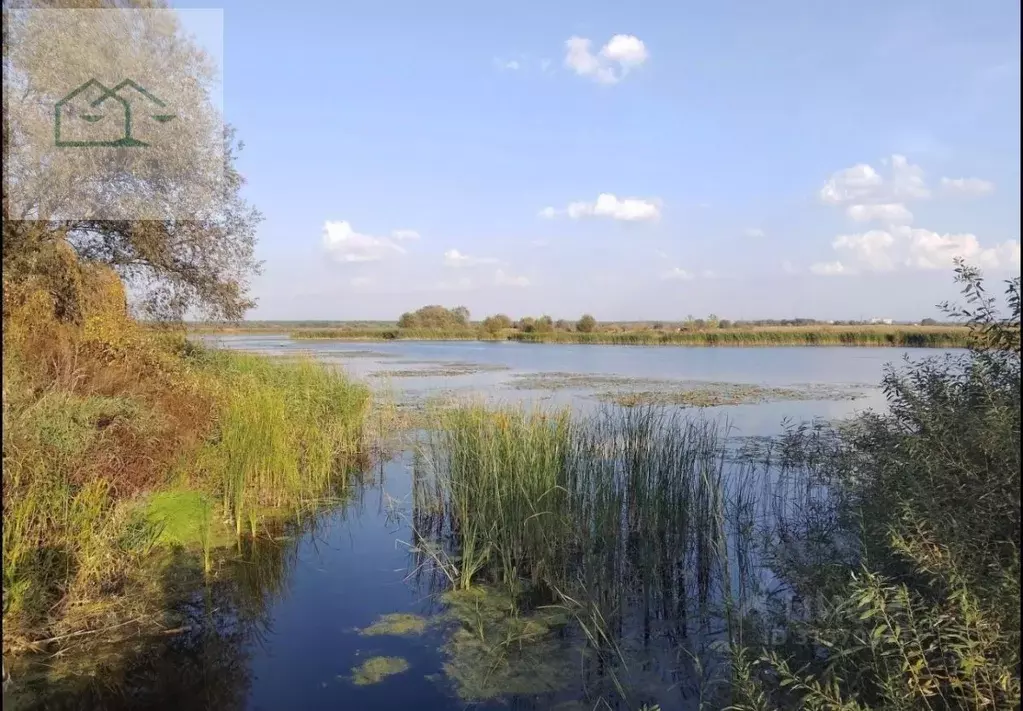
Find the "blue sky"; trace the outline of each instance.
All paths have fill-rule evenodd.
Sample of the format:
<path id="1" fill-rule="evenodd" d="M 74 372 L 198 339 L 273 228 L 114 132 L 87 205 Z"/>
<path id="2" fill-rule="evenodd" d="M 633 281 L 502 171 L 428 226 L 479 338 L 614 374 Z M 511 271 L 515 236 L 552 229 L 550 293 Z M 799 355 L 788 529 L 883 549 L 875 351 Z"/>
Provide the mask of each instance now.
<path id="1" fill-rule="evenodd" d="M 723 317 L 918 318 L 935 314 L 934 303 L 953 296 L 950 257 L 962 253 L 995 277 L 1019 274 L 1020 85 L 1019 4 L 1010 0 L 828 3 L 785 2 L 645 3 L 299 2 L 286 5 L 251 1 L 224 4 L 224 108 L 246 145 L 239 165 L 249 181 L 246 194 L 267 217 L 258 232 L 265 273 L 253 283 L 259 305 L 250 318 L 390 318 L 426 303 L 468 306 L 475 316 L 496 312 L 574 317 L 586 310 L 603 319 L 674 319 L 716 313 Z"/>

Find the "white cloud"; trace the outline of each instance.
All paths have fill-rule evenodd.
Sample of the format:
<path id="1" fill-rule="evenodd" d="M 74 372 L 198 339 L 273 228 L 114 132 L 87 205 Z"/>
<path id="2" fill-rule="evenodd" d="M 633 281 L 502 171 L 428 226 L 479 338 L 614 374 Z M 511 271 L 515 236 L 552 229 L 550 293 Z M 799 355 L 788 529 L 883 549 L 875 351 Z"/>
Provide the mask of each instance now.
<path id="1" fill-rule="evenodd" d="M 495 58 L 494 62 L 498 69 L 512 71 L 520 69 L 521 65 L 517 60 L 506 60 L 499 58 Z"/>
<path id="2" fill-rule="evenodd" d="M 694 277 L 691 273 L 679 267 L 675 267 L 661 274 L 661 278 L 665 280 L 690 280 Z"/>
<path id="3" fill-rule="evenodd" d="M 967 233 L 957 234 L 941 234 L 925 229 L 902 226 L 897 226 L 884 230 L 873 230 L 860 234 L 838 236 L 831 244 L 835 250 L 844 253 L 843 262 L 870 271 L 889 271 L 899 269 L 951 269 L 955 258 L 961 257 L 968 263 L 985 269 L 998 270 L 1018 270 L 1020 261 L 1020 247 L 1017 241 L 1008 241 L 992 247 L 984 247 L 975 235 Z"/>
<path id="4" fill-rule="evenodd" d="M 746 236 L 753 238 L 762 238 L 766 236 L 766 234 L 763 229 L 757 228 L 749 228 L 744 231 Z"/>
<path id="5" fill-rule="evenodd" d="M 386 237 L 378 237 L 355 232 L 347 221 L 328 221 L 324 223 L 322 240 L 324 248 L 332 258 L 340 262 L 364 262 L 377 261 L 397 257 L 405 254 L 406 250 Z"/>
<path id="6" fill-rule="evenodd" d="M 927 199 L 931 195 L 925 181 L 923 170 L 918 166 L 909 163 L 905 156 L 896 154 L 882 161 L 883 165 L 889 166 L 891 175 L 887 180 L 870 165 L 861 163 L 835 173 L 831 177 L 819 191 L 819 199 L 826 204 L 838 205 L 850 203 L 870 204 L 899 202 L 907 200 Z"/>
<path id="7" fill-rule="evenodd" d="M 943 235 L 923 229 L 915 229 L 906 231 L 905 237 L 908 241 L 908 255 L 906 259 L 906 265 L 912 268 L 923 269 L 948 269 L 952 267 L 955 258 L 962 257 L 969 264 L 988 269 L 998 270 L 1012 268 L 1019 269 L 1020 259 L 1020 244 L 1014 241 L 1009 241 L 991 248 L 984 248 L 974 234 L 949 234 Z"/>
<path id="8" fill-rule="evenodd" d="M 462 267 L 483 264 L 490 264 L 498 262 L 495 258 L 483 257 L 474 257 L 460 253 L 457 249 L 449 249 L 444 254 L 444 265 L 451 267 Z"/>
<path id="9" fill-rule="evenodd" d="M 930 197 L 930 191 L 927 187 L 923 175 L 923 170 L 918 166 L 910 164 L 904 155 L 892 155 L 891 162 L 892 175 L 891 186 L 893 196 L 900 199 L 926 199 Z"/>
<path id="10" fill-rule="evenodd" d="M 601 55 L 607 59 L 627 67 L 633 67 L 642 65 L 649 58 L 649 54 L 644 43 L 633 35 L 618 34 L 613 36 L 601 51 Z"/>
<path id="11" fill-rule="evenodd" d="M 944 176 L 941 180 L 942 187 L 948 192 L 975 196 L 982 195 L 992 192 L 995 188 L 994 183 L 989 181 L 978 178 L 962 178 L 952 179 Z"/>
<path id="12" fill-rule="evenodd" d="M 864 164 L 858 164 L 852 167 L 835 173 L 825 184 L 819 194 L 822 201 L 829 204 L 839 204 L 869 197 L 877 191 L 884 182 L 881 176 L 870 165 Z"/>
<path id="13" fill-rule="evenodd" d="M 811 272 L 818 275 L 831 276 L 849 274 L 849 270 L 839 261 L 814 263 L 810 268 Z"/>
<path id="14" fill-rule="evenodd" d="M 416 240 L 420 239 L 420 235 L 417 231 L 409 229 L 397 229 L 392 231 L 391 236 L 397 240 Z"/>
<path id="15" fill-rule="evenodd" d="M 902 203 L 885 203 L 881 204 L 858 204 L 850 205 L 846 211 L 847 216 L 858 222 L 878 221 L 891 224 L 909 222 L 913 221 L 913 214 Z"/>
<path id="16" fill-rule="evenodd" d="M 657 219 L 660 215 L 660 200 L 656 198 L 647 199 L 630 197 L 621 198 L 609 193 L 601 193 L 594 202 L 577 201 L 571 203 L 563 210 L 547 207 L 540 211 L 539 216 L 550 219 L 562 214 L 566 215 L 572 219 L 578 219 L 589 216 L 596 217 L 605 217 L 622 221 L 643 221 Z"/>
<path id="17" fill-rule="evenodd" d="M 499 268 L 495 273 L 495 284 L 499 286 L 524 287 L 530 286 L 531 282 L 526 276 L 515 276 L 507 274 Z"/>
<path id="18" fill-rule="evenodd" d="M 894 237 L 889 233 L 881 230 L 872 230 L 862 234 L 838 236 L 832 243 L 834 249 L 851 253 L 857 262 L 864 264 L 877 271 L 885 271 L 895 268 L 894 256 L 891 249 L 895 241 Z"/>
<path id="19" fill-rule="evenodd" d="M 708 269 L 701 272 L 701 276 L 706 279 L 715 279 L 719 276 L 715 270 Z"/>
<path id="20" fill-rule="evenodd" d="M 782 271 L 786 274 L 795 274 L 799 271 L 797 267 L 789 260 L 783 260 L 781 267 Z"/>
<path id="21" fill-rule="evenodd" d="M 592 41 L 575 35 L 565 42 L 566 51 L 564 65 L 579 75 L 588 77 L 599 83 L 606 84 L 614 84 L 619 82 L 633 69 L 640 66 L 648 60 L 649 54 L 644 43 L 635 36 L 620 34 L 614 36 L 595 54 L 591 51 Z"/>

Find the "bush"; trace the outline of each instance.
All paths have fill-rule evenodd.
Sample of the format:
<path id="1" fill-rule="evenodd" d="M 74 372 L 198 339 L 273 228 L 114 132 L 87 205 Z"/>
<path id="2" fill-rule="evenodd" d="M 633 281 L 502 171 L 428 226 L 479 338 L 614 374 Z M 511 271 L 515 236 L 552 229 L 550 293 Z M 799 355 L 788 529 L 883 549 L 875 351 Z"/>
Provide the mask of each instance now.
<path id="1" fill-rule="evenodd" d="M 591 314 L 584 314 L 579 320 L 576 325 L 577 330 L 584 333 L 589 333 L 595 330 L 597 323 L 596 319 Z"/>
<path id="2" fill-rule="evenodd" d="M 805 622 L 787 621 L 787 627 L 804 639 L 773 650 L 769 645 L 756 663 L 749 663 L 746 651 L 736 657 L 737 709 L 810 708 L 832 711 L 866 708 L 905 709 L 1019 708 L 1020 701 L 1020 278 L 1007 282 L 1007 316 L 999 314 L 977 271 L 960 263 L 956 273 L 967 301 L 966 308 L 943 306 L 952 316 L 967 320 L 973 342 L 967 355 L 932 358 L 886 373 L 883 384 L 890 410 L 885 414 L 867 414 L 844 428 L 809 437 L 799 432 L 784 445 L 786 459 L 807 462 L 807 482 L 829 490 L 828 504 L 783 524 L 785 542 L 773 558 L 786 563 L 778 570 L 802 600 L 813 600 L 815 609 Z M 850 566 L 861 571 L 852 577 L 834 574 Z"/>
<path id="3" fill-rule="evenodd" d="M 505 329 L 511 328 L 513 324 L 510 318 L 504 314 L 496 314 L 498 315 L 488 316 L 482 323 L 482 328 L 485 333 L 492 335 L 496 335 Z"/>
<path id="4" fill-rule="evenodd" d="M 398 322 L 398 327 L 404 329 L 441 330 L 462 329 L 469 327 L 469 311 L 464 307 L 458 307 L 450 309 L 437 305 L 427 305 L 414 312 L 407 312 L 401 315 Z"/>

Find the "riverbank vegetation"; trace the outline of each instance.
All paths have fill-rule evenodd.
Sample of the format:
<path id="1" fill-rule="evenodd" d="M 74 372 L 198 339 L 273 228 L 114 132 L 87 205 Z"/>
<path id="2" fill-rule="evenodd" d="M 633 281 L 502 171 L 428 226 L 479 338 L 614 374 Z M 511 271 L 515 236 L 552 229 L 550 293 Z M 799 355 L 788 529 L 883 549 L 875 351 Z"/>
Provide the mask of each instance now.
<path id="1" fill-rule="evenodd" d="M 36 640 L 79 632 L 109 621 L 118 603 L 134 607 L 159 556 L 151 555 L 160 542 L 201 548 L 207 563 L 211 540 L 230 541 L 241 533 L 256 534 L 262 517 L 275 512 L 294 514 L 336 493 L 346 483 L 345 470 L 358 464 L 369 389 L 312 363 L 281 363 L 257 357 L 204 351 L 188 344 L 180 334 L 169 331 L 156 336 L 140 328 L 125 311 L 123 289 L 114 272 L 98 267 L 83 267 L 82 324 L 66 323 L 55 317 L 49 292 L 5 282 L 3 378 L 4 382 L 3 551 L 5 651 L 32 646 Z"/>
<path id="2" fill-rule="evenodd" d="M 890 410 L 836 426 L 818 424 L 795 427 L 779 441 L 738 446 L 707 421 L 648 406 L 583 418 L 560 412 L 462 407 L 445 414 L 417 473 L 413 522 L 421 564 L 432 563 L 453 589 L 495 588 L 516 601 L 509 615 L 554 607 L 570 612 L 587 688 L 624 695 L 632 706 L 655 701 L 659 693 L 697 693 L 703 708 L 765 709 L 944 709 L 1017 708 L 1020 702 L 1020 458 L 1020 399 L 1019 280 L 1008 284 L 1008 314 L 999 316 L 976 271 L 959 266 L 967 307 L 952 312 L 969 322 L 970 353 L 921 361 L 885 377 Z M 480 651 L 494 670 L 511 661 L 497 644 Z M 651 635 L 668 640 L 669 657 L 652 652 Z M 689 679 L 689 684 L 660 684 L 664 679 Z"/>
<path id="3" fill-rule="evenodd" d="M 240 194 L 245 181 L 236 169 L 238 143 L 209 98 L 209 58 L 183 34 L 173 17 L 141 14 L 122 27 L 113 22 L 105 31 L 133 30 L 123 41 L 46 43 L 33 36 L 52 20 L 28 13 L 8 16 L 5 5 L 4 59 L 5 103 L 3 149 L 6 162 L 3 201 L 3 635 L 5 708 L 9 700 L 7 672 L 24 652 L 45 652 L 49 670 L 68 650 L 105 639 L 108 631 L 128 640 L 166 631 L 166 612 L 218 576 L 216 548 L 249 549 L 252 536 L 284 515 L 293 516 L 343 492 L 348 470 L 360 467 L 368 388 L 322 367 L 206 351 L 187 341 L 181 324 L 188 313 L 219 320 L 239 320 L 252 305 L 247 280 L 260 269 L 253 252 L 259 214 Z M 175 132 L 167 144 L 141 151 L 111 151 L 111 162 L 71 150 L 53 162 L 50 145 L 31 138 L 52 132 L 54 68 L 85 72 L 100 66 L 119 66 L 135 78 L 175 76 L 168 90 L 188 92 L 189 126 L 211 130 Z M 8 79 L 16 83 L 17 122 L 7 110 Z M 188 219 L 159 212 L 169 204 L 186 211 Z M 81 219 L 111 211 L 124 219 Z M 29 39 L 9 43 L 14 31 Z"/>
<path id="4" fill-rule="evenodd" d="M 581 344 L 702 346 L 875 346 L 951 348 L 968 346 L 969 332 L 962 326 L 899 326 L 877 325 L 843 326 L 793 326 L 690 330 L 561 330 L 530 327 L 528 331 L 513 327 L 498 328 L 495 322 L 485 321 L 480 328 L 437 329 L 401 328 L 353 328 L 305 329 L 290 331 L 290 337 L 296 339 L 324 339 L 362 341 L 385 340 L 470 340 Z"/>

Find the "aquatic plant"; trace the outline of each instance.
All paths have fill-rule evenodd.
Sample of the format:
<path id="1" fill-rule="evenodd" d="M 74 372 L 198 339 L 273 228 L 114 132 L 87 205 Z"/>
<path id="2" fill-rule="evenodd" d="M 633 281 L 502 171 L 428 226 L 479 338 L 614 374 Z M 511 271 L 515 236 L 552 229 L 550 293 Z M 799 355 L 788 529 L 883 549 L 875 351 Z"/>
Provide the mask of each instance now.
<path id="1" fill-rule="evenodd" d="M 360 665 L 352 668 L 351 682 L 357 686 L 363 686 L 376 684 L 391 676 L 402 673 L 408 670 L 410 666 L 405 658 L 397 657 L 374 656 L 368 659 Z"/>

